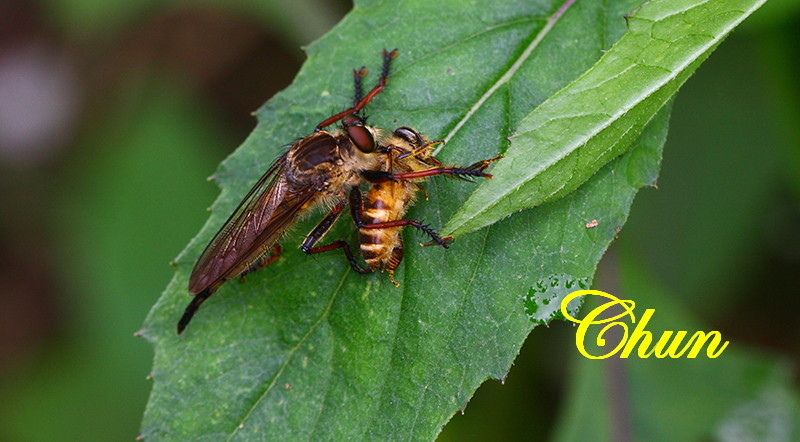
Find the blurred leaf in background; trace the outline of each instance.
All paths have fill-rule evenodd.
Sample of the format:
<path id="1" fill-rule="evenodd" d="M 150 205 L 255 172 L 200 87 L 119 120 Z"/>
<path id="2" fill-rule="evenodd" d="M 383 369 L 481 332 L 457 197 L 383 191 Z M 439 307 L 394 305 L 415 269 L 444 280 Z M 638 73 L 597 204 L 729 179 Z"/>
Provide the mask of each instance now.
<path id="1" fill-rule="evenodd" d="M 131 336 L 173 271 L 167 264 L 207 218 L 205 210 L 218 191 L 204 179 L 215 169 L 215 164 L 250 132 L 254 122 L 248 114 L 291 80 L 303 55 L 297 48 L 325 32 L 350 5 L 346 3 L 308 2 L 293 8 L 266 1 L 164 3 L 131 1 L 7 1 L 0 5 L 0 67 L 6 67 L 11 53 L 35 41 L 49 58 L 43 71 L 63 74 L 60 101 L 72 115 L 32 162 L 5 161 L 1 167 L 0 270 L 0 329 L 5 337 L 0 354 L 0 440 L 125 440 L 136 436 L 148 390 L 152 350 Z M 800 238 L 795 229 L 800 215 L 800 103 L 799 2 L 773 0 L 747 21 L 689 81 L 675 104 L 659 189 L 643 191 L 619 240 L 623 293 L 641 304 L 678 312 L 675 318 L 695 320 L 697 329 L 718 329 L 732 340 L 731 354 L 751 365 L 782 358 L 786 363 L 760 371 L 761 385 L 796 385 L 800 335 L 796 320 Z M 564 323 L 532 333 L 504 384 L 488 381 L 440 435 L 441 439 L 527 440 L 578 434 L 574 418 L 594 432 L 608 427 L 607 417 L 593 422 L 577 412 L 582 402 L 563 390 L 586 379 L 605 384 L 600 368 L 575 359 L 574 329 Z M 698 434 L 719 440 L 750 417 L 746 400 L 728 409 Z M 642 422 L 668 423 L 653 416 L 669 416 L 676 401 L 651 401 L 638 408 Z M 792 407 L 766 408 L 763 395 L 751 394 L 749 404 L 779 412 Z M 672 387 L 656 378 L 647 381 L 654 389 Z M 705 375 L 691 374 L 699 384 L 716 373 L 708 369 Z M 661 366 L 643 374 L 657 377 Z M 11 102 L 0 94 L 0 105 Z"/>
<path id="2" fill-rule="evenodd" d="M 5 284 L 0 299 L 0 328 L 5 336 L 0 351 L 0 440 L 127 440 L 136 436 L 150 385 L 146 380 L 152 360 L 152 349 L 132 336 L 173 270 L 168 264 L 202 222 L 217 190 L 205 180 L 220 160 L 255 124 L 250 112 L 291 80 L 302 55 L 297 42 L 313 39 L 336 21 L 343 4 L 328 3 L 316 10 L 319 25 L 289 39 L 275 38 L 288 23 L 269 13 L 276 5 L 249 1 L 227 11 L 198 3 L 167 6 L 152 2 L 116 1 L 39 2 L 9 1 L 0 6 L 0 146 L 2 152 L 0 205 L 7 209 L 0 225 L 0 280 Z M 270 64 L 274 57 L 283 61 L 278 67 Z"/>
<path id="3" fill-rule="evenodd" d="M 60 439 L 78 440 L 89 435 L 99 439 L 113 439 L 120 436 L 118 427 L 135 428 L 135 404 L 142 404 L 146 392 L 141 388 L 142 374 L 148 371 L 148 349 L 130 343 L 129 336 L 138 328 L 139 315 L 148 304 L 146 293 L 157 293 L 162 280 L 169 275 L 168 258 L 179 245 L 186 225 L 197 225 L 201 220 L 204 206 L 213 194 L 211 186 L 201 190 L 191 183 L 204 180 L 204 172 L 215 162 L 211 152 L 220 139 L 213 131 L 214 124 L 203 105 L 192 99 L 173 82 L 165 81 L 161 84 L 150 85 L 134 100 L 120 103 L 118 114 L 103 120 L 96 132 L 84 141 L 84 154 L 67 162 L 63 181 L 51 185 L 60 187 L 59 192 L 47 203 L 53 206 L 54 234 L 59 240 L 52 247 L 59 264 L 56 275 L 60 291 L 68 296 L 60 300 L 68 318 L 69 334 L 44 348 L 37 367 L 21 372 L 6 383 L 2 409 L 4 431 L 11 440 Z M 46 415 L 47 426 L 39 424 Z M 123 396 L 128 403 L 118 403 Z"/>

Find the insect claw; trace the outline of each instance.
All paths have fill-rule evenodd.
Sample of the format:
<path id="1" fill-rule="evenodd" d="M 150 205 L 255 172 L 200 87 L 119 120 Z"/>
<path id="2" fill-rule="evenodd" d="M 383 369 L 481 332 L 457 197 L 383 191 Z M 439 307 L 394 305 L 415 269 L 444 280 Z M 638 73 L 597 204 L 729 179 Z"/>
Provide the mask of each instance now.
<path id="1" fill-rule="evenodd" d="M 445 248 L 449 248 L 449 245 L 453 243 L 454 238 L 449 235 L 447 236 L 433 239 L 427 243 L 418 243 L 422 246 L 425 247 L 437 245 L 440 245 Z"/>
<path id="2" fill-rule="evenodd" d="M 392 270 L 387 270 L 390 281 L 392 282 L 395 287 L 399 287 L 401 285 L 395 280 L 394 275 L 394 271 Z"/>

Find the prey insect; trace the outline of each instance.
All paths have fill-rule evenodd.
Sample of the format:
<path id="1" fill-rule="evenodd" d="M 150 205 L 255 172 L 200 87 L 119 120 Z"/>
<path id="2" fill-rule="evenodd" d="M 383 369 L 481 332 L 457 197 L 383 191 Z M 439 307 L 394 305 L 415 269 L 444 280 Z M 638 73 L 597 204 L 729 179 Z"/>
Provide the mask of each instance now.
<path id="1" fill-rule="evenodd" d="M 393 273 L 402 258 L 402 242 L 399 231 L 405 226 L 415 227 L 429 236 L 433 243 L 447 248 L 451 239 L 441 237 L 422 222 L 402 218 L 425 178 L 434 175 L 448 175 L 461 178 L 472 177 L 491 177 L 485 170 L 495 158 L 464 167 L 445 167 L 429 153 L 432 144 L 412 128 L 401 127 L 388 136 L 383 130 L 366 125 L 360 111 L 386 87 L 392 61 L 399 52 L 384 50 L 382 70 L 377 84 L 364 96 L 361 83 L 367 72 L 365 68 L 354 70 L 355 96 L 352 107 L 328 118 L 316 126 L 313 133 L 296 141 L 267 171 L 256 183 L 204 250 L 194 267 L 189 280 L 189 293 L 194 297 L 187 306 L 176 327 L 179 334 L 184 330 L 202 303 L 227 281 L 250 273 L 276 260 L 281 250 L 278 242 L 289 227 L 302 215 L 322 205 L 331 207 L 327 214 L 306 237 L 300 248 L 304 253 L 314 254 L 342 248 L 351 267 L 358 273 L 369 273 L 378 269 L 386 269 L 395 284 Z M 346 240 L 342 239 L 320 246 L 316 245 L 330 229 L 349 204 L 351 216 L 360 231 L 360 243 L 367 267 L 361 267 Z M 365 203 L 360 186 L 365 182 L 370 184 Z M 333 131 L 323 130 L 338 121 L 341 126 Z"/>
<path id="2" fill-rule="evenodd" d="M 380 146 L 386 152 L 379 169 L 361 172 L 366 180 L 372 183 L 362 202 L 361 192 L 351 193 L 349 206 L 362 209 L 354 212 L 353 217 L 359 229 L 360 250 L 369 270 L 385 269 L 392 283 L 399 286 L 394 277 L 394 272 L 403 259 L 402 226 L 412 226 L 428 234 L 432 240 L 428 245 L 437 244 L 447 248 L 453 237 L 440 237 L 427 226 L 418 221 L 402 218 L 413 204 L 419 191 L 425 192 L 423 183 L 427 177 L 440 174 L 471 181 L 467 177 L 482 177 L 491 178 L 490 174 L 483 172 L 493 162 L 503 156 L 477 162 L 467 167 L 446 167 L 431 155 L 431 148 L 443 141 L 429 142 L 421 133 L 409 127 L 400 127 Z"/>

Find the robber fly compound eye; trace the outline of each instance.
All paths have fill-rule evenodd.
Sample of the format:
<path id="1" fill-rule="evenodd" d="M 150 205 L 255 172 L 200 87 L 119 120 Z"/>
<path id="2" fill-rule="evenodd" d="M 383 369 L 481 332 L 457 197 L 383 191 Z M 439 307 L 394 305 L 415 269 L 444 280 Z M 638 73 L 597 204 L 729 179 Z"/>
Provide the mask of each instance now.
<path id="1" fill-rule="evenodd" d="M 353 143 L 361 152 L 368 153 L 372 153 L 375 149 L 376 146 L 374 138 L 370 131 L 364 126 L 350 126 L 346 128 L 349 137 Z"/>

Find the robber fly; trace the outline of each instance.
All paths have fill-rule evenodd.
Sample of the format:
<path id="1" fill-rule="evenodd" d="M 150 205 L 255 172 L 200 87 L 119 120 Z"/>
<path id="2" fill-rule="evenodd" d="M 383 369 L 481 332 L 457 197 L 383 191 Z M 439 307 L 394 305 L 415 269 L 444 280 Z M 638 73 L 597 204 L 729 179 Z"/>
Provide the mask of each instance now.
<path id="1" fill-rule="evenodd" d="M 431 148 L 443 141 L 429 142 L 421 133 L 409 127 L 400 127 L 387 139 L 383 142 L 381 147 L 387 154 L 381 159 L 381 169 L 363 172 L 364 178 L 373 183 L 362 201 L 351 199 L 351 207 L 361 207 L 361 211 L 353 217 L 359 227 L 360 250 L 369 270 L 385 269 L 391 281 L 395 286 L 399 286 L 394 277 L 394 272 L 403 259 L 403 242 L 401 234 L 402 227 L 410 225 L 428 234 L 433 240 L 430 244 L 438 244 L 447 248 L 452 237 L 440 237 L 427 226 L 417 221 L 403 218 L 406 212 L 413 204 L 419 191 L 425 192 L 423 183 L 428 176 L 437 175 L 446 175 L 470 181 L 465 177 L 482 177 L 491 178 L 491 174 L 483 172 L 493 162 L 499 160 L 502 156 L 478 162 L 464 168 L 454 167 L 444 167 L 442 163 L 431 155 Z M 378 228 L 374 226 L 386 226 Z"/>
<path id="2" fill-rule="evenodd" d="M 422 149 L 427 143 L 417 132 L 407 128 L 399 128 L 388 138 L 382 130 L 367 125 L 359 113 L 386 85 L 392 60 L 399 52 L 383 50 L 383 69 L 376 86 L 366 95 L 362 93 L 361 82 L 367 72 L 365 68 L 354 70 L 355 96 L 352 107 L 328 118 L 318 125 L 312 134 L 293 143 L 286 153 L 280 156 L 248 193 L 202 253 L 190 276 L 189 291 L 194 297 L 187 306 L 177 326 L 178 334 L 184 330 L 202 303 L 227 281 L 244 275 L 274 261 L 281 250 L 277 242 L 291 225 L 303 214 L 321 205 L 331 207 L 328 213 L 307 236 L 300 247 L 304 253 L 313 254 L 341 248 L 351 266 L 357 273 L 369 273 L 383 266 L 392 271 L 397 267 L 390 260 L 380 260 L 362 269 L 344 238 L 320 247 L 316 245 L 329 230 L 349 203 L 351 216 L 361 231 L 373 230 L 380 231 L 410 225 L 419 229 L 431 237 L 433 243 L 447 247 L 449 241 L 418 221 L 401 219 L 419 185 L 411 182 L 431 175 L 446 174 L 460 177 L 475 176 L 491 177 L 484 170 L 489 162 L 480 162 L 465 168 L 444 168 Z M 390 218 L 363 216 L 361 185 L 366 181 L 372 183 L 368 201 L 388 200 L 388 188 L 408 194 L 398 199 L 400 209 L 395 209 Z M 331 132 L 322 129 L 340 121 L 342 126 Z M 395 250 L 399 240 L 399 233 L 392 239 Z"/>

